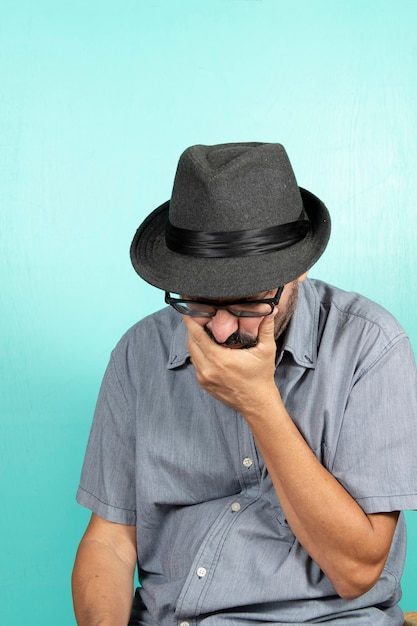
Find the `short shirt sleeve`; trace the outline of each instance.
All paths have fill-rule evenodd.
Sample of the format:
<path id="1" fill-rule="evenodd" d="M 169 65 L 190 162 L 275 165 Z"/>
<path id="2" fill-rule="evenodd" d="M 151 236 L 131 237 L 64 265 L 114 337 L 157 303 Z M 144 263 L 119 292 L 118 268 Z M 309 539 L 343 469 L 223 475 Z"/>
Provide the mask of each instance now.
<path id="1" fill-rule="evenodd" d="M 415 362 L 408 339 L 404 338 L 389 349 L 359 377 L 352 389 L 344 417 L 331 471 L 367 513 L 386 512 L 397 510 L 415 509 L 417 502 L 417 386 Z"/>
<path id="2" fill-rule="evenodd" d="M 113 355 L 104 376 L 98 398 L 77 494 L 77 501 L 108 521 L 130 525 L 134 525 L 136 521 L 135 476 L 135 424 L 131 402 L 121 385 Z"/>

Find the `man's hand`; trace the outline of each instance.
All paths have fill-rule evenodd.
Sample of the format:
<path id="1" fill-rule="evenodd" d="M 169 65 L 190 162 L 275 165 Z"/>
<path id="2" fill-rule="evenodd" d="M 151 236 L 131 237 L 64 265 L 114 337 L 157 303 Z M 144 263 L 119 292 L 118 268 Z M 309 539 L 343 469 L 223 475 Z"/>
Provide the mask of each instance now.
<path id="1" fill-rule="evenodd" d="M 276 349 L 274 334 L 274 315 L 264 317 L 259 327 L 258 342 L 256 346 L 248 349 L 234 349 L 230 347 L 216 344 L 208 335 L 202 326 L 190 317 L 184 316 L 183 320 L 188 330 L 188 347 L 200 386 L 222 402 L 241 412 L 259 404 L 259 399 L 267 399 L 270 394 L 277 394 L 277 390 L 274 380 Z"/>

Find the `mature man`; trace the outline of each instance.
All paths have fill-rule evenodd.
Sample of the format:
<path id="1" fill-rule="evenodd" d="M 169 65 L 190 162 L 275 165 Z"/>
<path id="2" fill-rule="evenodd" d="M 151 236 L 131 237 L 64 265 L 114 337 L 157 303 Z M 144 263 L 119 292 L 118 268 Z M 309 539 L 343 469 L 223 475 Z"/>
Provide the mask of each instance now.
<path id="1" fill-rule="evenodd" d="M 141 587 L 137 590 L 130 624 L 169 626 L 327 623 L 341 625 L 401 625 L 404 619 L 398 605 L 405 550 L 405 527 L 401 510 L 417 508 L 417 467 L 414 460 L 417 447 L 417 393 L 415 364 L 408 339 L 396 321 L 384 309 L 362 297 L 305 277 L 325 249 L 330 232 L 330 217 L 323 203 L 311 193 L 298 187 L 284 148 L 278 144 L 243 143 L 189 147 L 179 161 L 171 200 L 152 212 L 139 228 L 132 243 L 131 256 L 137 274 L 166 293 L 167 308 L 143 320 L 127 332 L 113 352 L 100 391 L 77 498 L 94 513 L 78 550 L 73 578 L 75 612 L 79 626 L 126 626 L 131 615 L 134 571 L 137 563 Z"/>

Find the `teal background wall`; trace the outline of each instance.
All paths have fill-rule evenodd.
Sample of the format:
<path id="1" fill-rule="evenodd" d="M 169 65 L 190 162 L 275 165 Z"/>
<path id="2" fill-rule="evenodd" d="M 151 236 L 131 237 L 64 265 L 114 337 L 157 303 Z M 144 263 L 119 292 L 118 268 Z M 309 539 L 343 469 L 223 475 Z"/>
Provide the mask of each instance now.
<path id="1" fill-rule="evenodd" d="M 75 504 L 74 497 L 98 388 L 111 348 L 125 330 L 139 318 L 163 305 L 162 294 L 139 280 L 130 265 L 128 250 L 133 231 L 146 214 L 169 197 L 178 156 L 186 146 L 196 143 L 260 140 L 285 143 L 300 183 L 324 199 L 333 216 L 333 234 L 328 250 L 311 273 L 342 287 L 359 291 L 383 304 L 399 318 L 417 350 L 416 225 L 417 112 L 416 35 L 417 3 L 411 0 L 117 0 L 36 0 L 0 0 L 0 343 L 1 347 L 0 442 L 1 487 L 0 542 L 0 622 L 9 626 L 74 626 L 69 584 L 74 551 L 90 514 Z M 402 605 L 405 610 L 417 609 L 417 516 L 411 512 L 408 517 L 410 539 Z"/>

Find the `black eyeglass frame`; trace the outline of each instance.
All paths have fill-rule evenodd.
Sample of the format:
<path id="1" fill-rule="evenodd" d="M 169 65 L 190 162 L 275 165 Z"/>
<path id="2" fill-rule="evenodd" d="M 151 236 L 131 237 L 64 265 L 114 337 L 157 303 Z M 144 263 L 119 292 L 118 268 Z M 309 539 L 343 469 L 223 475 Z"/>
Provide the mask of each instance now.
<path id="1" fill-rule="evenodd" d="M 284 286 L 280 286 L 273 298 L 250 300 L 246 298 L 227 302 L 221 302 L 213 300 L 205 299 L 196 300 L 192 299 L 173 298 L 167 290 L 165 293 L 165 302 L 174 308 L 179 313 L 193 317 L 197 317 L 210 318 L 215 316 L 218 309 L 225 309 L 231 314 L 237 317 L 254 318 L 265 317 L 272 314 L 274 307 L 278 305 L 284 288 Z M 252 313 L 249 311 L 239 311 L 233 310 L 233 305 L 244 304 L 268 304 L 272 309 L 266 313 Z M 208 305 L 214 308 L 214 312 L 208 312 L 194 311 L 193 309 L 185 310 L 181 309 L 179 305 L 190 303 L 195 304 Z"/>

